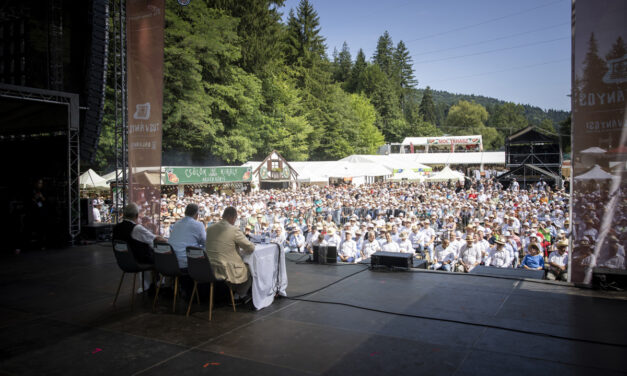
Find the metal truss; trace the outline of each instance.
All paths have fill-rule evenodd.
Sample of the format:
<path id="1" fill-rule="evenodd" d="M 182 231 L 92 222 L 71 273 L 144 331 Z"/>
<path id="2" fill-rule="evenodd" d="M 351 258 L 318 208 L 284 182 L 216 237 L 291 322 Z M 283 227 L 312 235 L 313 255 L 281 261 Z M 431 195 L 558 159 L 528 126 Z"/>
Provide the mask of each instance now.
<path id="1" fill-rule="evenodd" d="M 116 208 L 115 213 L 114 223 L 119 221 L 119 215 L 126 204 L 127 192 L 126 194 L 128 168 L 127 127 L 127 93 L 126 70 L 126 0 L 112 0 L 113 18 L 113 37 L 110 41 L 113 43 L 114 87 L 114 105 L 115 127 L 114 133 L 115 141 L 115 160 L 116 176 L 115 180 L 116 186 L 116 192 L 113 198 L 114 207 Z"/>
<path id="2" fill-rule="evenodd" d="M 76 237 L 79 235 L 81 227 L 80 220 L 80 201 L 79 182 L 80 170 L 79 125 L 79 95 L 65 92 L 32 88 L 12 85 L 0 84 L 0 97 L 11 98 L 46 103 L 67 105 L 67 143 L 68 171 L 67 182 L 68 190 L 67 194 L 69 235 L 71 244 L 73 244 Z"/>

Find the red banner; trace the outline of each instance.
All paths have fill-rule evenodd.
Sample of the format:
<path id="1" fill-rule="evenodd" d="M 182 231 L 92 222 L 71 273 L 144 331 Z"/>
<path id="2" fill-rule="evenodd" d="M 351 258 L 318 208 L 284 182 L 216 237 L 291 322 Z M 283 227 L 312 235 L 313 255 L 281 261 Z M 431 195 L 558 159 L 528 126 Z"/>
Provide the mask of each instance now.
<path id="1" fill-rule="evenodd" d="M 625 245 L 627 237 L 624 215 L 624 193 L 627 186 L 624 172 L 627 155 L 625 148 L 627 133 L 625 126 L 627 82 L 627 22 L 627 2 L 623 0 L 575 0 L 573 7 L 572 124 L 572 247 L 570 271 L 571 281 L 591 283 L 595 269 L 605 275 L 609 269 L 625 269 Z"/>
<path id="2" fill-rule="evenodd" d="M 126 10 L 127 30 L 128 146 L 129 185 L 129 200 L 139 205 L 139 222 L 156 234 L 159 229 L 159 212 L 162 128 L 163 76 L 164 30 L 165 0 L 127 0 Z"/>

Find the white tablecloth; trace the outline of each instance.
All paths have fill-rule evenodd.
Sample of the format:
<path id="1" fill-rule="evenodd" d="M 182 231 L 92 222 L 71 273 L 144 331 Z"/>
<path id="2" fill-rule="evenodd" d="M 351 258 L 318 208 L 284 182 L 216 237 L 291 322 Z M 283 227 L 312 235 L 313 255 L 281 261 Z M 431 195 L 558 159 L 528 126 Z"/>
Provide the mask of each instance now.
<path id="1" fill-rule="evenodd" d="M 279 245 L 273 243 L 269 244 L 256 244 L 255 251 L 250 254 L 243 257 L 244 262 L 248 265 L 253 279 L 252 288 L 252 293 L 253 303 L 256 309 L 261 309 L 271 305 L 277 292 L 282 296 L 286 296 L 286 290 L 288 283 L 285 262 L 285 254 Z"/>

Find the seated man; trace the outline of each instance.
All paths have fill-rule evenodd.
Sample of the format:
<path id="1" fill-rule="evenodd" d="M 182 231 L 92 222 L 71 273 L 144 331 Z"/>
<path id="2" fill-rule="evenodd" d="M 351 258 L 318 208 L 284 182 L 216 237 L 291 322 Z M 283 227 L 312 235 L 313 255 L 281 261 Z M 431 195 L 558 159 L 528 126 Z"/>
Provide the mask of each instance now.
<path id="1" fill-rule="evenodd" d="M 495 241 L 496 247 L 490 250 L 487 258 L 485 262 L 485 266 L 491 266 L 501 268 L 507 268 L 512 266 L 512 262 L 511 255 L 505 246 L 506 244 L 505 240 L 501 238 Z"/>
<path id="2" fill-rule="evenodd" d="M 408 232 L 404 231 L 400 233 L 398 244 L 399 242 L 399 251 L 402 253 L 408 253 L 415 254 L 411 241 L 408 238 Z"/>
<path id="3" fill-rule="evenodd" d="M 470 235 L 466 237 L 466 244 L 460 247 L 458 254 L 458 263 L 456 266 L 456 271 L 461 272 L 468 273 L 481 262 L 481 251 L 475 246 L 474 241 L 474 235 Z"/>
<path id="4" fill-rule="evenodd" d="M 392 239 L 392 234 L 391 236 L 390 232 L 386 232 L 385 235 L 386 242 L 381 246 L 381 250 L 385 252 L 396 252 L 396 253 L 400 252 L 400 248 L 398 243 Z"/>
<path id="5" fill-rule="evenodd" d="M 153 250 L 152 246 L 155 241 L 166 241 L 163 237 L 153 234 L 143 226 L 137 223 L 139 212 L 138 205 L 131 203 L 123 208 L 123 221 L 117 224 L 113 228 L 112 239 L 126 242 L 136 261 L 141 264 L 154 264 Z M 143 281 L 143 287 L 139 287 L 138 294 L 149 289 L 152 277 L 150 272 L 144 272 L 146 280 Z"/>
<path id="6" fill-rule="evenodd" d="M 625 268 L 625 258 L 620 253 L 620 245 L 616 236 L 611 236 L 609 240 L 609 255 L 606 259 L 599 263 L 599 266 L 607 268 L 616 269 L 620 269 Z"/>
<path id="7" fill-rule="evenodd" d="M 297 225 L 292 232 L 289 239 L 289 251 L 292 252 L 300 252 L 300 253 L 304 252 L 305 240 L 304 236 L 301 234 L 301 230 Z"/>
<path id="8" fill-rule="evenodd" d="M 206 247 L 206 252 L 216 278 L 221 279 L 225 279 L 228 285 L 242 298 L 246 297 L 252 284 L 252 280 L 247 266 L 242 259 L 237 249 L 240 249 L 244 252 L 251 253 L 255 250 L 255 245 L 247 239 L 240 229 L 234 226 L 238 216 L 236 208 L 230 206 L 225 208 L 220 221 L 207 228 Z"/>
<path id="9" fill-rule="evenodd" d="M 534 243 L 531 243 L 528 248 L 531 254 L 525 256 L 521 263 L 521 267 L 525 269 L 540 270 L 544 269 L 544 258 L 540 253 L 540 249 L 538 245 Z"/>
<path id="10" fill-rule="evenodd" d="M 568 273 L 567 269 L 568 265 L 568 254 L 566 251 L 569 244 L 567 239 L 562 239 L 556 244 L 557 250 L 552 252 L 549 256 L 547 273 L 546 277 L 550 280 L 556 280 L 567 281 L 568 277 Z"/>
<path id="11" fill-rule="evenodd" d="M 349 231 L 345 231 L 345 239 L 341 243 L 338 249 L 337 262 L 346 262 L 351 263 L 355 262 L 357 255 L 357 250 L 355 241 L 352 238 L 352 233 Z"/>
<path id="12" fill-rule="evenodd" d="M 361 251 L 361 255 L 363 259 L 369 259 L 372 254 L 381 250 L 380 244 L 375 237 L 374 231 L 368 231 L 367 238 L 364 242 Z"/>
<path id="13" fill-rule="evenodd" d="M 199 207 L 197 204 L 191 203 L 186 206 L 184 213 L 185 217 L 174 224 L 170 234 L 169 243 L 172 247 L 176 255 L 179 266 L 182 270 L 187 268 L 187 261 L 186 248 L 189 246 L 204 248 L 206 239 L 206 232 L 203 223 L 198 221 Z"/>
<path id="14" fill-rule="evenodd" d="M 434 263 L 429 268 L 435 270 L 440 270 L 451 271 L 452 267 L 455 257 L 454 247 L 451 247 L 449 239 L 445 238 L 441 241 L 443 242 L 435 248 Z"/>

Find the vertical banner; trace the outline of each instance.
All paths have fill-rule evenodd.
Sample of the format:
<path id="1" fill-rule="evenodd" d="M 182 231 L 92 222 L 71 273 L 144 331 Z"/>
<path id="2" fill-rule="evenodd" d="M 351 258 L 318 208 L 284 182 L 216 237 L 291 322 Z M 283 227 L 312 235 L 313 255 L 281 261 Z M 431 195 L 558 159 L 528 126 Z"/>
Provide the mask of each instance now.
<path id="1" fill-rule="evenodd" d="M 142 225 L 155 233 L 159 232 L 159 208 L 162 132 L 163 72 L 165 2 L 161 0 L 127 0 L 126 10 L 127 28 L 127 63 L 128 136 L 129 196 L 129 200 L 139 206 L 139 220 Z"/>
<path id="2" fill-rule="evenodd" d="M 626 114 L 627 70 L 627 0 L 575 0 L 573 4 L 572 124 L 572 225 L 571 281 L 591 284 L 594 268 L 625 269 L 625 245 L 627 238 L 627 224 L 625 196 L 626 189 L 625 168 L 627 157 L 625 118 Z"/>

